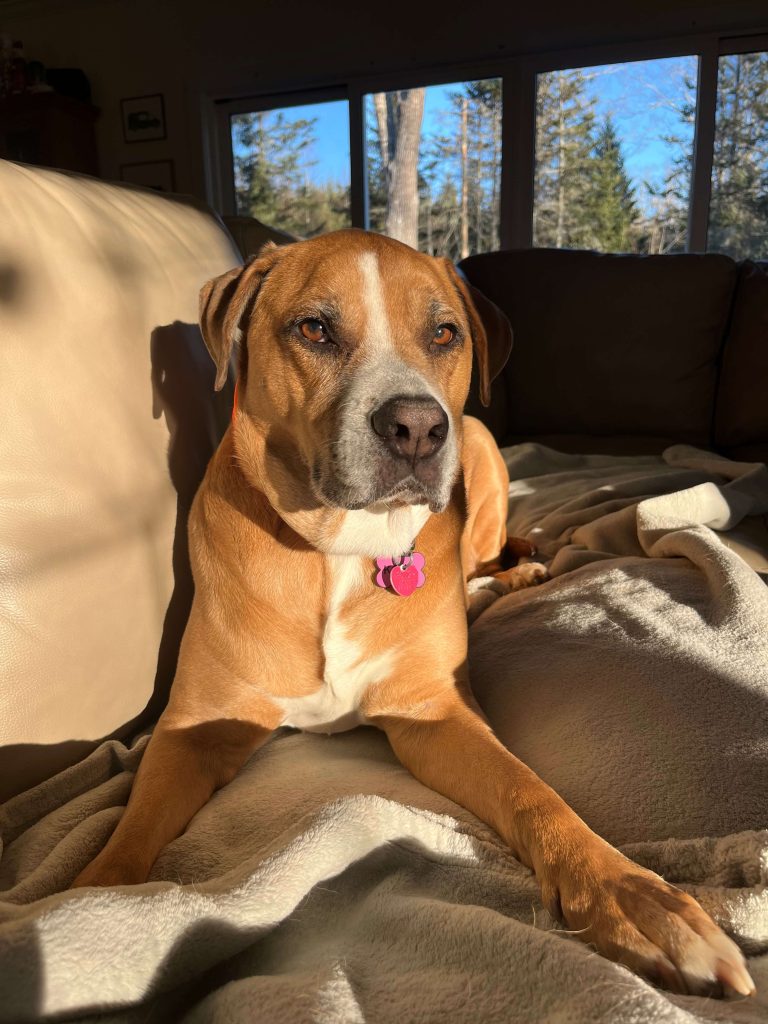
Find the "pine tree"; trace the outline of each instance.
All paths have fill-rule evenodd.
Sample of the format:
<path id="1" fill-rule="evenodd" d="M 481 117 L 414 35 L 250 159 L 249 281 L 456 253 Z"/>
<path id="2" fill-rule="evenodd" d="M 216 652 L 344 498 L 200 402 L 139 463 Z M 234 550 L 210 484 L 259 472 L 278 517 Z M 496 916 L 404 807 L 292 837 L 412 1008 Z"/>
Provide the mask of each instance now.
<path id="1" fill-rule="evenodd" d="M 719 63 L 715 142 L 714 146 L 708 248 L 738 257 L 768 258 L 768 52 L 724 56 Z"/>
<path id="2" fill-rule="evenodd" d="M 266 224 L 300 237 L 307 237 L 349 225 L 349 189 L 337 183 L 315 184 L 310 173 L 315 164 L 308 155 L 315 140 L 315 119 L 291 119 L 280 111 L 239 115 L 232 120 L 236 145 L 235 168 L 237 207 L 239 213 L 257 218 Z"/>
<path id="3" fill-rule="evenodd" d="M 741 258 L 764 258 L 768 256 L 768 54 L 761 53 L 722 56 L 719 62 L 716 116 L 707 248 Z M 661 189 L 647 186 L 657 205 L 657 213 L 645 223 L 644 249 L 653 252 L 679 251 L 684 248 L 693 160 L 692 134 L 695 115 L 696 84 L 688 78 L 685 82 L 686 98 L 679 111 L 682 132 L 663 140 L 678 149 L 673 168 Z"/>
<path id="4" fill-rule="evenodd" d="M 455 182 L 450 179 L 444 179 L 439 191 L 435 197 L 430 214 L 432 222 L 433 254 L 445 256 L 455 261 L 459 259 L 460 254 L 461 236 L 460 199 Z"/>
<path id="5" fill-rule="evenodd" d="M 634 190 L 625 169 L 619 139 L 612 120 L 609 115 L 604 121 L 595 139 L 588 171 L 589 190 L 587 195 L 585 211 L 587 215 L 590 247 L 607 252 L 621 252 L 632 251 L 632 227 L 638 213 L 634 197 Z"/>
<path id="6" fill-rule="evenodd" d="M 468 220 L 467 231 L 468 248 L 471 253 L 499 248 L 499 210 L 501 155 L 501 122 L 502 96 L 500 79 L 489 79 L 464 83 L 463 93 L 467 103 L 468 123 L 468 166 L 469 176 L 467 192 Z"/>
<path id="7" fill-rule="evenodd" d="M 499 248 L 499 207 L 501 160 L 501 80 L 491 79 L 462 83 L 461 88 L 449 93 L 450 107 L 444 114 L 441 129 L 423 143 L 420 170 L 429 192 L 430 201 L 422 200 L 420 222 L 420 247 L 435 254 L 458 260 L 471 253 Z"/>
<path id="8" fill-rule="evenodd" d="M 660 186 L 647 181 L 643 183 L 650 201 L 651 212 L 643 218 L 639 218 L 635 228 L 635 246 L 638 251 L 649 254 L 666 254 L 685 251 L 687 239 L 689 206 L 693 169 L 693 143 L 696 112 L 697 82 L 686 74 L 682 79 L 678 112 L 680 127 L 676 134 L 662 136 L 661 140 L 673 154 L 670 169 Z"/>
<path id="9" fill-rule="evenodd" d="M 586 95 L 586 77 L 580 69 L 548 72 L 538 76 L 536 104 L 536 164 L 535 168 L 533 241 L 535 246 L 564 247 L 590 247 L 590 232 L 587 204 L 590 183 L 589 168 L 593 143 L 594 99 Z"/>

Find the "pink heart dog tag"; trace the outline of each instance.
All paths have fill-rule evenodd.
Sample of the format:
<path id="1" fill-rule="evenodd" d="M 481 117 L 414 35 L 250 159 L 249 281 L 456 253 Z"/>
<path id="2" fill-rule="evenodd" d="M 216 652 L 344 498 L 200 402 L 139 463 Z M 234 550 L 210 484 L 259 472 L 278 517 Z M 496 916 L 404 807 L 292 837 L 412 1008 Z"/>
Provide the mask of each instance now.
<path id="1" fill-rule="evenodd" d="M 389 576 L 389 584 L 391 589 L 400 596 L 410 596 L 418 586 L 418 572 L 413 565 L 401 565 L 392 567 Z"/>
<path id="2" fill-rule="evenodd" d="M 395 559 L 381 557 L 376 559 L 378 571 L 375 583 L 380 587 L 390 590 L 400 596 L 409 596 L 417 589 L 425 584 L 425 576 L 423 570 L 425 563 L 425 557 L 420 552 L 413 552 Z"/>

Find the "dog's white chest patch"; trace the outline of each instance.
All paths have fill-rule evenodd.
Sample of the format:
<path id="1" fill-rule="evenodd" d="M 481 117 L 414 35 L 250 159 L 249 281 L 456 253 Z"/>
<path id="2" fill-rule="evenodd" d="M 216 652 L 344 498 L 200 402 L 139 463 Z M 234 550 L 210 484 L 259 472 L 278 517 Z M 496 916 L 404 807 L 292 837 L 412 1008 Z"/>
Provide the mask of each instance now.
<path id="1" fill-rule="evenodd" d="M 429 518 L 430 512 L 428 505 L 405 505 L 392 508 L 382 503 L 368 508 L 345 512 L 341 527 L 336 535 L 329 541 L 327 549 L 335 555 L 356 554 L 374 559 L 378 557 L 397 557 L 408 551 Z"/>
<path id="2" fill-rule="evenodd" d="M 363 560 L 353 555 L 330 555 L 331 593 L 322 642 L 325 663 L 323 685 L 311 695 L 292 698 L 282 698 L 278 701 L 285 714 L 282 725 L 313 732 L 331 733 L 351 729 L 365 722 L 359 707 L 362 695 L 369 686 L 386 678 L 393 666 L 395 651 L 390 650 L 371 656 L 349 634 L 347 629 L 340 620 L 340 612 L 345 602 L 355 589 L 369 584 Z"/>

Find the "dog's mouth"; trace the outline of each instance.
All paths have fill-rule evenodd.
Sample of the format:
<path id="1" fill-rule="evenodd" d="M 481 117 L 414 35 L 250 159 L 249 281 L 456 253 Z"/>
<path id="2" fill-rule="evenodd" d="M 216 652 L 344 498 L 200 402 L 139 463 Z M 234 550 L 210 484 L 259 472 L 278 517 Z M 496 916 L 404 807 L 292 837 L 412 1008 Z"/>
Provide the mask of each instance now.
<path id="1" fill-rule="evenodd" d="M 412 505 L 427 505 L 432 512 L 443 512 L 450 498 L 450 488 L 446 488 L 440 479 L 437 485 L 421 481 L 411 473 L 394 482 L 384 480 L 372 481 L 364 488 L 348 483 L 337 474 L 324 472 L 322 466 L 315 464 L 311 474 L 312 488 L 319 501 L 325 506 L 352 511 L 383 504 L 393 507 Z"/>

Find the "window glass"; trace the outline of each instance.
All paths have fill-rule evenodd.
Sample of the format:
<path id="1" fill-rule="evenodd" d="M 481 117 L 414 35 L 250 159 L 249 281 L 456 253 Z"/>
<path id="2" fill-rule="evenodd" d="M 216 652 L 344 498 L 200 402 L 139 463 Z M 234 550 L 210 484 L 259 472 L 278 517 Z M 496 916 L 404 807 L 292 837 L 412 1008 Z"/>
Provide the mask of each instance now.
<path id="1" fill-rule="evenodd" d="M 738 259 L 747 258 L 768 259 L 768 51 L 724 56 L 719 60 L 715 135 L 708 237 L 708 249 L 728 254 Z"/>
<path id="2" fill-rule="evenodd" d="M 365 101 L 368 207 L 368 226 L 431 254 L 460 259 L 472 253 L 496 249 L 499 245 L 499 211 L 501 156 L 502 79 L 488 79 L 367 95 Z"/>
<path id="3" fill-rule="evenodd" d="M 594 249 L 609 252 L 665 253 L 683 251 L 686 245 L 696 100 L 697 57 L 692 56 L 623 63 L 549 72 L 537 75 L 533 238 L 535 246 Z"/>
<path id="4" fill-rule="evenodd" d="M 342 100 L 234 115 L 230 119 L 235 172 L 237 214 L 254 217 L 273 228 L 303 237 L 308 237 L 350 225 L 349 102 Z"/>

